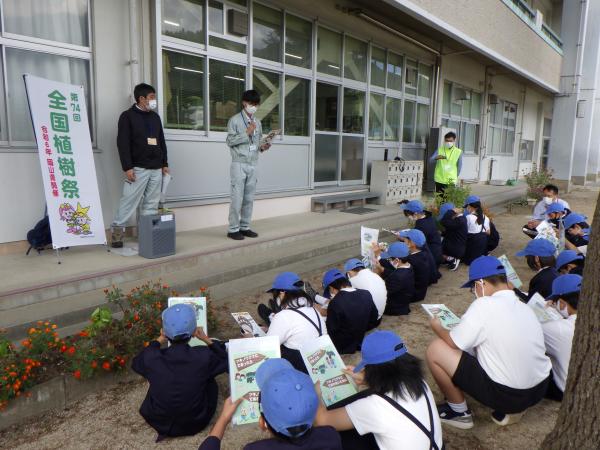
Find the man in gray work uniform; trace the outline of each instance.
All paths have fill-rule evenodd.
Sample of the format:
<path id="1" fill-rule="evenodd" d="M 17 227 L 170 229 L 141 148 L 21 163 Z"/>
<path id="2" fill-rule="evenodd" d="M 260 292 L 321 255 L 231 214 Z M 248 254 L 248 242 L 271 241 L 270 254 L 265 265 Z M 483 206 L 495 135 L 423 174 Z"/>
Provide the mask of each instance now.
<path id="1" fill-rule="evenodd" d="M 242 111 L 230 118 L 228 124 L 228 133 L 226 141 L 230 149 L 232 160 L 230 168 L 231 188 L 231 199 L 229 217 L 228 237 L 235 240 L 242 240 L 246 237 L 255 238 L 259 235 L 250 229 L 250 224 L 257 181 L 257 175 L 258 153 L 270 149 L 270 143 L 262 142 L 262 127 L 260 121 L 255 116 L 257 108 L 260 103 L 260 94 L 254 90 L 247 90 L 242 95 Z"/>

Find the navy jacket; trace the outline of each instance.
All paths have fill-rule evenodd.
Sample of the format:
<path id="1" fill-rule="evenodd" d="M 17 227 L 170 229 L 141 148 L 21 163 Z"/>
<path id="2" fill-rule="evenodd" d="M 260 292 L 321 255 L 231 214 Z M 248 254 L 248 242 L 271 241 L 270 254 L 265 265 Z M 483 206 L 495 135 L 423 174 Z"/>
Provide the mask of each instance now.
<path id="1" fill-rule="evenodd" d="M 442 248 L 445 255 L 460 259 L 464 256 L 468 234 L 467 222 L 465 216 L 461 214 L 456 214 L 454 211 L 450 210 L 443 216 L 440 222 L 444 228 L 443 237 Z"/>
<path id="2" fill-rule="evenodd" d="M 429 211 L 425 211 L 426 218 L 418 219 L 415 223 L 415 229 L 422 231 L 426 238 L 427 244 L 434 258 L 436 264 L 442 264 L 442 245 L 441 236 L 435 220 Z"/>
<path id="3" fill-rule="evenodd" d="M 352 292 L 342 290 L 338 292 L 328 305 L 326 323 L 327 331 L 333 343 L 340 354 L 350 354 L 359 350 L 363 339 L 366 332 L 376 326 L 378 318 L 378 312 L 371 295 L 369 291 L 359 289 Z"/>
<path id="4" fill-rule="evenodd" d="M 334 428 L 329 426 L 315 427 L 295 443 L 275 438 L 266 439 L 247 444 L 242 448 L 245 450 L 298 450 L 302 449 L 307 450 L 342 450 L 342 445 L 340 436 Z M 220 450 L 221 446 L 221 441 L 217 437 L 209 436 L 203 441 L 198 450 Z"/>
<path id="5" fill-rule="evenodd" d="M 560 275 L 554 267 L 546 267 L 541 270 L 530 280 L 528 292 L 528 301 L 537 291 L 542 297 L 546 298 L 550 296 L 552 292 L 552 284 L 555 278 L 556 278 Z"/>
<path id="6" fill-rule="evenodd" d="M 432 283 L 432 275 L 431 258 L 426 250 L 422 250 L 416 253 L 411 254 L 406 258 L 413 268 L 414 274 L 414 285 L 415 293 L 414 291 L 413 301 L 420 301 L 424 299 L 426 295 L 428 286 Z"/>
<path id="7" fill-rule="evenodd" d="M 192 347 L 187 344 L 178 344 L 162 349 L 157 341 L 153 341 L 133 359 L 132 366 L 133 370 L 148 380 L 150 385 L 146 396 L 140 408 L 140 413 L 144 418 L 159 434 L 167 436 L 180 436 L 196 434 L 208 424 L 216 410 L 218 390 L 214 377 L 228 370 L 227 353 L 221 343 L 214 343 L 209 346 L 200 346 Z"/>
<path id="8" fill-rule="evenodd" d="M 415 293 L 415 279 L 414 272 L 412 267 L 395 269 L 386 259 L 380 262 L 384 269 L 382 276 L 385 282 L 387 291 L 387 302 L 384 314 L 389 315 L 405 315 L 410 313 L 410 309 L 409 305 L 413 300 Z"/>

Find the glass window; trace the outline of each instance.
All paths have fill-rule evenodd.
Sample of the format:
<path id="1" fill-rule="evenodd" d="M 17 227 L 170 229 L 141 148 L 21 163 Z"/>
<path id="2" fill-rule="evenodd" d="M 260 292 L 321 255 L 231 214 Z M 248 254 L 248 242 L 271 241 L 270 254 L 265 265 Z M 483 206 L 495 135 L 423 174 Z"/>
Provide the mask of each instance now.
<path id="1" fill-rule="evenodd" d="M 430 98 L 431 96 L 431 86 L 433 69 L 431 65 L 419 64 L 418 83 L 418 96 Z"/>
<path id="2" fill-rule="evenodd" d="M 342 138 L 342 155 L 341 180 L 357 180 L 362 179 L 363 171 L 364 137 L 344 136 Z"/>
<path id="3" fill-rule="evenodd" d="M 284 131 L 286 135 L 299 136 L 309 136 L 309 112 L 310 84 L 309 80 L 286 76 L 285 81 L 285 129 Z"/>
<path id="4" fill-rule="evenodd" d="M 386 55 L 385 50 L 377 47 L 372 47 L 371 56 L 371 84 L 377 86 L 381 87 L 385 87 L 385 69 Z"/>
<path id="5" fill-rule="evenodd" d="M 429 105 L 421 104 L 417 104 L 417 112 L 416 135 L 415 142 L 421 144 L 425 144 L 427 138 L 429 134 L 430 115 L 429 110 L 430 112 Z"/>
<path id="6" fill-rule="evenodd" d="M 304 68 L 311 68 L 312 45 L 312 23 L 289 14 L 286 14 L 285 58 L 285 63 Z"/>
<path id="7" fill-rule="evenodd" d="M 451 94 L 452 86 L 450 83 L 446 82 L 444 83 L 443 92 L 442 114 L 446 115 L 450 115 Z"/>
<path id="8" fill-rule="evenodd" d="M 342 38 L 341 34 L 321 27 L 318 28 L 317 49 L 317 70 L 322 73 L 337 76 L 341 76 L 341 60 Z"/>
<path id="9" fill-rule="evenodd" d="M 516 113 L 517 109 L 515 104 L 510 103 L 509 106 L 508 115 L 507 126 L 514 129 L 516 125 Z"/>
<path id="10" fill-rule="evenodd" d="M 89 43 L 88 22 L 88 0 L 3 0 L 4 31 L 11 33 L 29 36 L 36 38 L 61 42 L 88 47 Z"/>
<path id="11" fill-rule="evenodd" d="M 502 101 L 498 101 L 498 103 L 494 104 L 490 104 L 490 119 L 491 123 L 497 125 L 501 125 L 502 121 L 503 107 L 503 103 Z"/>
<path id="12" fill-rule="evenodd" d="M 254 69 L 253 74 L 253 88 L 257 90 L 261 97 L 261 101 L 256 114 L 261 121 L 265 133 L 272 130 L 281 129 L 280 108 L 281 99 L 280 74 Z"/>
<path id="13" fill-rule="evenodd" d="M 367 76 L 367 43 L 358 40 L 348 36 L 345 36 L 345 43 L 344 72 L 344 77 L 357 81 L 366 82 Z"/>
<path id="14" fill-rule="evenodd" d="M 414 142 L 415 116 L 416 108 L 415 102 L 411 101 L 405 101 L 404 104 L 403 129 L 403 142 L 409 143 Z"/>
<path id="15" fill-rule="evenodd" d="M 534 142 L 530 140 L 522 140 L 521 142 L 520 155 L 520 160 L 523 161 L 530 161 L 532 160 L 533 152 L 533 146 Z"/>
<path id="16" fill-rule="evenodd" d="M 479 121 L 481 117 L 481 94 L 479 93 L 474 92 L 472 93 L 471 102 L 471 117 L 473 120 L 477 120 Z"/>
<path id="17" fill-rule="evenodd" d="M 357 90 L 345 88 L 344 90 L 343 117 L 343 133 L 364 134 L 364 117 L 365 97 L 365 93 Z"/>
<path id="18" fill-rule="evenodd" d="M 407 58 L 406 63 L 406 68 L 405 93 L 413 95 L 417 95 L 417 74 L 418 74 L 416 61 Z"/>
<path id="19" fill-rule="evenodd" d="M 204 34 L 203 30 L 204 18 L 204 0 L 172 0 L 161 2 L 162 10 L 162 34 L 168 36 L 200 44 L 204 44 Z"/>
<path id="20" fill-rule="evenodd" d="M 394 141 L 399 141 L 399 131 L 401 111 L 401 100 L 387 97 L 386 100 L 385 127 L 385 132 L 384 134 L 385 140 Z"/>
<path id="21" fill-rule="evenodd" d="M 218 47 L 223 49 L 237 52 L 242 53 L 246 53 L 246 45 L 241 43 L 226 39 L 215 36 L 209 36 L 209 44 L 212 46 Z"/>
<path id="22" fill-rule="evenodd" d="M 253 16 L 253 56 L 277 62 L 281 62 L 281 45 L 282 23 L 282 12 L 272 9 L 255 2 Z"/>
<path id="23" fill-rule="evenodd" d="M 338 162 L 338 157 L 339 135 L 315 134 L 315 136 L 315 157 L 314 180 L 316 182 L 329 182 L 337 180 Z"/>
<path id="24" fill-rule="evenodd" d="M 458 99 L 459 93 L 458 88 L 454 85 L 452 85 L 451 94 L 451 99 L 452 99 L 450 107 L 451 108 L 450 112 L 452 116 L 461 117 L 462 115 L 462 100 Z"/>
<path id="25" fill-rule="evenodd" d="M 402 63 L 403 57 L 394 53 L 390 52 L 388 53 L 387 70 L 387 88 L 402 91 Z"/>
<path id="26" fill-rule="evenodd" d="M 204 58 L 163 50 L 163 91 L 166 119 L 165 128 L 204 130 Z"/>
<path id="27" fill-rule="evenodd" d="M 369 114 L 369 138 L 373 140 L 383 140 L 383 127 L 384 105 L 384 97 L 383 95 L 371 93 L 370 95 Z"/>
<path id="28" fill-rule="evenodd" d="M 32 125 L 23 80 L 23 73 L 45 78 L 70 84 L 83 85 L 85 94 L 89 120 L 91 129 L 91 114 L 89 62 L 86 60 L 11 48 L 6 48 L 7 91 L 12 94 L 7 96 L 10 115 L 11 137 L 12 141 L 22 141 L 33 142 L 34 138 Z"/>
<path id="29" fill-rule="evenodd" d="M 477 152 L 476 146 L 478 125 L 466 123 L 464 125 L 464 132 L 461 137 L 461 147 L 465 153 L 469 153 L 473 154 Z"/>
<path id="30" fill-rule="evenodd" d="M 210 128 L 213 131 L 226 131 L 229 118 L 241 110 L 241 95 L 245 88 L 245 67 L 239 65 L 216 60 L 210 60 L 209 80 Z"/>
<path id="31" fill-rule="evenodd" d="M 209 12 L 209 31 L 217 33 L 224 34 L 224 15 L 223 4 L 213 0 L 209 0 L 208 4 Z"/>
<path id="32" fill-rule="evenodd" d="M 315 129 L 321 131 L 338 131 L 338 87 L 336 86 L 324 83 L 317 83 L 316 96 Z"/>
<path id="33" fill-rule="evenodd" d="M 234 3 L 238 5 L 243 6 L 245 7 L 247 4 L 246 0 L 227 0 L 231 3 Z"/>
<path id="34" fill-rule="evenodd" d="M 505 135 L 503 141 L 503 153 L 508 154 L 512 154 L 513 152 L 515 137 L 515 132 L 510 130 L 504 130 Z"/>
<path id="35" fill-rule="evenodd" d="M 497 128 L 493 127 L 495 128 L 491 128 L 490 139 L 490 141 L 492 153 L 500 153 L 501 147 L 501 128 Z"/>

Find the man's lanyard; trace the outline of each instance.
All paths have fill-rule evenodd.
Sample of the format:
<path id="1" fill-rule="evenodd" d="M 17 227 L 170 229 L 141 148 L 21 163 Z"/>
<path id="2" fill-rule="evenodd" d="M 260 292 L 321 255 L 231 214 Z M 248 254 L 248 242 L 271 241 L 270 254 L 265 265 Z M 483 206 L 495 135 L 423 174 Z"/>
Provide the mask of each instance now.
<path id="1" fill-rule="evenodd" d="M 447 160 L 451 158 L 456 147 L 453 145 L 451 148 L 450 154 L 448 156 L 448 150 L 445 146 L 444 149 L 444 156 L 445 156 Z"/>
<path id="2" fill-rule="evenodd" d="M 240 114 L 243 120 L 244 124 L 246 128 L 248 127 L 250 123 L 254 123 L 254 119 L 252 117 L 250 121 L 251 122 L 247 122 L 243 112 L 240 112 Z M 251 144 L 253 144 L 253 137 L 256 133 L 256 129 L 255 127 L 253 134 L 250 136 L 249 137 Z"/>

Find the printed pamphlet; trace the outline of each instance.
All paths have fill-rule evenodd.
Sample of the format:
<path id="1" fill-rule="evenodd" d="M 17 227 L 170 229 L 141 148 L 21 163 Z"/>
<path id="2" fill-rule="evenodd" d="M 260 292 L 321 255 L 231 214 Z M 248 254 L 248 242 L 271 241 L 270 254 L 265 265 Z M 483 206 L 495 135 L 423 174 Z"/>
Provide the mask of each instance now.
<path id="1" fill-rule="evenodd" d="M 268 359 L 280 357 L 280 344 L 278 336 L 264 336 L 264 337 L 233 339 L 229 340 L 228 352 L 231 394 L 232 400 L 243 399 L 233 416 L 232 424 L 239 425 L 258 422 L 260 414 L 259 407 L 259 389 L 256 383 L 256 372 L 262 363 Z"/>
<path id="2" fill-rule="evenodd" d="M 247 312 L 236 312 L 231 314 L 235 320 L 241 328 L 244 334 L 250 334 L 256 337 L 266 336 L 266 334 L 263 330 L 255 321 L 251 315 Z"/>
<path id="3" fill-rule="evenodd" d="M 266 144 L 271 144 L 272 141 L 275 136 L 281 134 L 281 130 L 280 129 L 276 129 L 269 132 L 268 135 L 264 136 L 261 140 L 261 145 Z"/>
<path id="4" fill-rule="evenodd" d="M 304 363 L 313 382 L 314 383 L 319 382 L 321 387 L 322 397 L 326 407 L 359 392 L 351 376 L 345 374 L 342 370 L 346 368 L 344 363 L 328 335 L 324 335 L 304 345 L 300 350 Z"/>
<path id="5" fill-rule="evenodd" d="M 170 307 L 177 304 L 189 304 L 195 309 L 197 326 L 202 328 L 208 336 L 207 321 L 207 301 L 206 297 L 170 297 L 168 300 L 168 306 Z M 189 346 L 207 345 L 203 342 L 195 337 L 190 340 Z"/>
<path id="6" fill-rule="evenodd" d="M 550 321 L 561 319 L 562 317 L 558 311 L 554 308 L 550 306 L 547 306 L 546 301 L 540 294 L 536 292 L 531 298 L 528 302 L 527 305 L 532 308 L 536 315 L 540 323 L 544 323 Z"/>
<path id="7" fill-rule="evenodd" d="M 372 246 L 373 243 L 378 243 L 379 231 L 380 230 L 361 226 L 361 255 L 363 259 L 365 266 L 369 268 L 373 267 L 376 261 L 375 255 Z"/>
<path id="8" fill-rule="evenodd" d="M 515 288 L 519 289 L 523 284 L 506 255 L 502 255 L 498 258 L 502 264 L 505 268 L 507 275 L 508 282 L 509 280 Z"/>
<path id="9" fill-rule="evenodd" d="M 425 310 L 430 317 L 437 317 L 440 321 L 443 327 L 450 330 L 460 323 L 460 318 L 457 316 L 443 304 L 422 304 L 423 309 Z"/>

